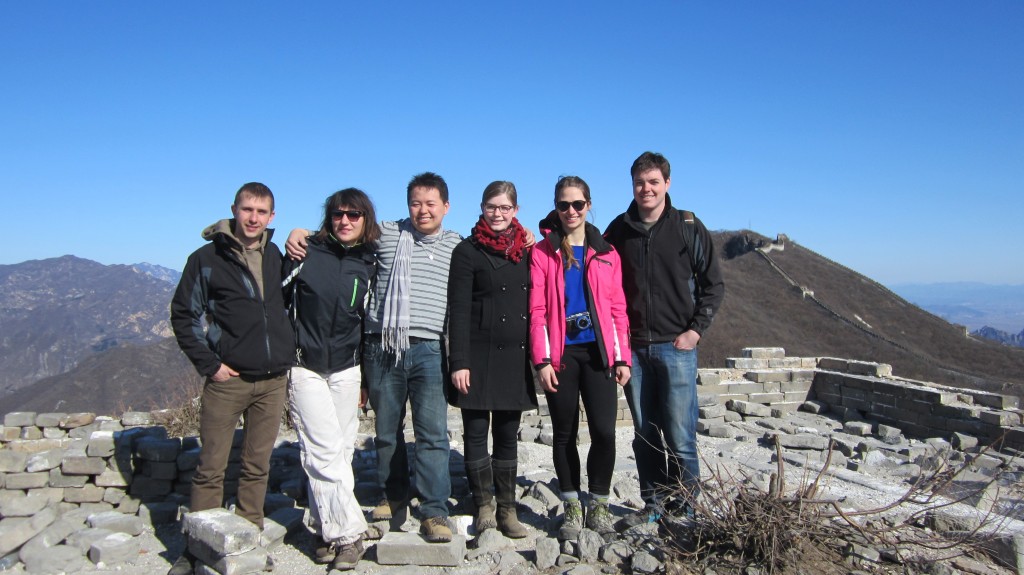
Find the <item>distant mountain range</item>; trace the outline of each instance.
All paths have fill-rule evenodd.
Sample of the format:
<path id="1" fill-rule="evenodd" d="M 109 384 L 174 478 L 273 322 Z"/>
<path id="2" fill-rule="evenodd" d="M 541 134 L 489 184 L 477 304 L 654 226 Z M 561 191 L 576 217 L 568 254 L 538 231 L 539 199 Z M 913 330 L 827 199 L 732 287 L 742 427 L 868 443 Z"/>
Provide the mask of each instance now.
<path id="1" fill-rule="evenodd" d="M 1024 395 L 1024 350 L 969 335 L 963 325 L 954 325 L 912 303 L 913 293 L 900 285 L 897 292 L 782 237 L 774 241 L 750 231 L 714 232 L 726 283 L 725 303 L 700 345 L 700 366 L 721 367 L 748 346 L 783 346 L 789 355 L 839 357 L 890 363 L 898 376 L 956 386 Z M 91 411 L 115 414 L 127 409 L 167 408 L 198 381 L 195 373 L 176 346 L 167 325 L 169 304 L 178 272 L 145 264 L 110 266 L 69 256 L 0 267 L 0 365 L 1 413 L 16 410 L 49 411 Z"/>
<path id="2" fill-rule="evenodd" d="M 909 301 L 953 323 L 962 325 L 971 330 L 980 330 L 986 327 L 1009 333 L 1024 331 L 1024 285 L 996 285 L 973 282 L 947 282 L 945 283 L 906 283 L 890 285 L 891 289 Z"/>

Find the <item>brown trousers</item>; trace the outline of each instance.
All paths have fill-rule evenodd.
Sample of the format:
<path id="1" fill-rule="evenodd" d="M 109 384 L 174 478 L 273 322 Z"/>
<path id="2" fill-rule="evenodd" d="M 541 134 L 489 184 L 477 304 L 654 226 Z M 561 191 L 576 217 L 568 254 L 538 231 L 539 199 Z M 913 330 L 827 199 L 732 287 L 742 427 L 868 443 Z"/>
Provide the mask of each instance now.
<path id="1" fill-rule="evenodd" d="M 263 509 L 270 468 L 270 457 L 277 438 L 286 397 L 287 377 L 283 374 L 277 377 L 262 379 L 235 377 L 223 382 L 217 382 L 207 379 L 203 389 L 200 422 L 200 439 L 202 444 L 199 462 L 192 480 L 190 512 L 221 507 L 224 497 L 224 481 L 235 430 L 241 416 L 245 417 L 236 513 L 262 528 L 263 524 Z"/>

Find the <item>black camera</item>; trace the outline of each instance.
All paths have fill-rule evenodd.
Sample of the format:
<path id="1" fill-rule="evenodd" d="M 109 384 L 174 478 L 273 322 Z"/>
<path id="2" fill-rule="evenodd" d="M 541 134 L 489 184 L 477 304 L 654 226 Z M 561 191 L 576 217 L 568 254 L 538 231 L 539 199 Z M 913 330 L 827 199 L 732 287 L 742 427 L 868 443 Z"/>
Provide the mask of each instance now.
<path id="1" fill-rule="evenodd" d="M 567 317 L 566 322 L 567 331 L 570 333 L 576 333 L 591 328 L 593 324 L 589 312 L 580 312 Z"/>

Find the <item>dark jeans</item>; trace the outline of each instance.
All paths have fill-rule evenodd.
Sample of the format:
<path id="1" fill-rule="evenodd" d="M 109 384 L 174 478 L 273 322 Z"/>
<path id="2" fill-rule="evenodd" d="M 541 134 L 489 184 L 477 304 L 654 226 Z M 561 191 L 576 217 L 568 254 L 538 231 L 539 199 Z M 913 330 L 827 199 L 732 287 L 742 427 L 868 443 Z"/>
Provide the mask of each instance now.
<path id="1" fill-rule="evenodd" d="M 558 388 L 556 393 L 545 392 L 553 426 L 553 461 L 561 492 L 581 491 L 581 465 L 576 443 L 579 424 L 579 404 L 582 397 L 591 438 L 591 446 L 587 460 L 588 487 L 590 492 L 597 495 L 608 495 L 615 461 L 615 428 L 617 405 L 617 384 L 602 361 L 596 344 L 566 345 L 562 358 L 563 370 L 557 373 Z"/>
<path id="2" fill-rule="evenodd" d="M 464 459 L 468 462 L 478 461 L 489 456 L 487 444 L 489 428 L 493 439 L 493 459 L 508 461 L 517 461 L 517 452 L 518 432 L 521 416 L 521 411 L 484 410 L 462 409 L 462 415 L 465 447 L 464 452 Z"/>
<path id="3" fill-rule="evenodd" d="M 224 495 L 224 479 L 236 427 L 240 418 L 244 414 L 244 434 L 241 457 L 241 471 L 238 488 L 237 514 L 259 526 L 263 526 L 263 509 L 270 467 L 270 457 L 278 435 L 286 396 L 287 376 L 283 375 L 266 379 L 234 377 L 220 383 L 207 379 L 202 392 L 202 407 L 200 417 L 200 438 L 202 445 L 199 462 L 192 480 L 190 511 L 198 511 L 221 507 Z"/>
<path id="4" fill-rule="evenodd" d="M 412 343 L 396 366 L 395 356 L 384 351 L 378 338 L 365 341 L 363 369 L 369 388 L 369 398 L 376 417 L 375 427 L 378 462 L 378 479 L 387 499 L 391 501 L 406 501 L 412 496 L 403 428 L 407 400 L 411 404 L 415 446 L 415 485 L 421 497 L 420 511 L 424 517 L 448 517 L 447 501 L 451 491 L 449 468 L 449 442 L 447 432 L 447 404 L 444 396 L 439 342 L 435 340 Z"/>
<path id="5" fill-rule="evenodd" d="M 697 363 L 697 350 L 677 350 L 671 342 L 648 345 L 633 345 L 632 376 L 626 390 L 627 401 L 633 418 L 635 432 L 633 445 L 643 500 L 650 505 L 658 505 L 664 491 L 674 492 L 681 487 L 692 497 L 698 496 L 700 471 L 696 440 L 696 425 L 698 417 L 698 407 L 696 385 Z"/>

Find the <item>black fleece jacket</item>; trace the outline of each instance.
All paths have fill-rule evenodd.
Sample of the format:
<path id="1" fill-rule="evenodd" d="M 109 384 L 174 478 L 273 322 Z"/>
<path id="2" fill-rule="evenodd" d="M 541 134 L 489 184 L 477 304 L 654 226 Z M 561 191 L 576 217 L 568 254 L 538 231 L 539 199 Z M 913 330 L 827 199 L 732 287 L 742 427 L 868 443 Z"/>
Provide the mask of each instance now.
<path id="1" fill-rule="evenodd" d="M 632 341 L 635 345 L 671 342 L 682 332 L 692 329 L 703 336 L 723 300 L 725 289 L 712 238 L 703 223 L 694 216 L 692 255 L 688 252 L 683 236 L 687 231 L 680 211 L 672 208 L 670 198 L 666 193 L 665 208 L 659 220 L 648 230 L 642 223 L 635 200 L 626 211 L 611 222 L 605 232 L 605 237 L 618 251 L 622 261 L 623 279 Z"/>

